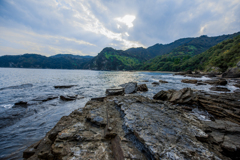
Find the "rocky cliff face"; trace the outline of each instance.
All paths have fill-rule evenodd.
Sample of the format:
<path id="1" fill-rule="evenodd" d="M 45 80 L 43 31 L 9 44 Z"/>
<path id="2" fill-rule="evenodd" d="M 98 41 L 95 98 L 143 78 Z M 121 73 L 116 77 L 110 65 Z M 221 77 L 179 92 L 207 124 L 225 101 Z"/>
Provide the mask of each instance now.
<path id="1" fill-rule="evenodd" d="M 240 138 L 239 113 L 233 111 L 239 110 L 238 102 L 235 98 L 240 97 L 237 93 L 234 98 L 224 97 L 220 101 L 216 96 L 193 91 L 188 89 L 181 91 L 171 91 L 164 96 L 166 101 L 158 100 L 154 100 L 141 96 L 134 95 L 120 96 L 111 96 L 94 99 L 88 102 L 83 109 L 75 110 L 68 116 L 62 118 L 51 131 L 49 131 L 43 139 L 37 143 L 32 145 L 24 152 L 23 157 L 27 159 L 61 159 L 65 160 L 69 159 L 115 159 L 119 160 L 128 159 L 222 159 L 239 159 L 240 147 Z M 198 114 L 192 110 L 196 109 L 197 102 L 201 103 L 203 107 L 212 113 L 219 112 L 221 107 L 224 116 L 217 114 L 213 114 L 207 118 L 202 118 L 203 115 Z M 223 101 L 223 105 L 218 107 L 214 110 L 212 105 L 220 105 Z M 171 103 L 167 101 L 171 98 Z M 214 103 L 217 99 L 219 103 Z M 178 103 L 182 105 L 174 105 Z"/>

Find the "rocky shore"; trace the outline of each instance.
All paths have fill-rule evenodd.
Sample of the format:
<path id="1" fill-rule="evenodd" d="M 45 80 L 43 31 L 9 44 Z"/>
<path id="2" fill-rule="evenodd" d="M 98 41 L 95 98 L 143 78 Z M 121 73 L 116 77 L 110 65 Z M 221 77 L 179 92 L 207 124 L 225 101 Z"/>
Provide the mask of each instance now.
<path id="1" fill-rule="evenodd" d="M 117 89 L 108 89 L 106 92 L 106 97 L 93 98 L 86 104 L 84 108 L 73 111 L 69 116 L 62 117 L 55 127 L 49 131 L 43 139 L 31 146 L 23 152 L 23 158 L 31 160 L 41 159 L 50 160 L 61 159 L 65 160 L 84 159 L 114 159 L 118 160 L 129 159 L 147 159 L 214 159 L 235 160 L 240 159 L 240 94 L 236 92 L 234 93 L 209 93 L 202 91 L 193 90 L 189 88 L 185 88 L 181 90 L 176 90 L 160 91 L 151 99 L 143 96 L 132 94 L 138 91 L 147 91 L 147 85 L 137 85 L 137 83 L 132 82 L 124 85 Z M 217 80 L 218 85 L 224 84 L 223 80 Z"/>

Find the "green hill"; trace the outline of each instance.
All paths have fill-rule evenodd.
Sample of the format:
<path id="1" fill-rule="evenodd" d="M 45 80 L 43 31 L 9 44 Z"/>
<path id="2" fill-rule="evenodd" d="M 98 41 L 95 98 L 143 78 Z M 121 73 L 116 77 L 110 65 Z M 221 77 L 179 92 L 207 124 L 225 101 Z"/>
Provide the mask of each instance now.
<path id="1" fill-rule="evenodd" d="M 105 48 L 94 58 L 86 65 L 83 67 L 87 69 L 100 70 L 132 70 L 135 65 L 139 65 L 142 60 L 141 59 L 141 58 L 135 55 L 132 55 L 125 51 L 120 50 L 116 50 L 110 47 L 106 47 L 108 48 Z"/>
<path id="2" fill-rule="evenodd" d="M 220 43 L 206 51 L 189 59 L 186 61 L 180 66 L 181 70 L 202 70 L 209 71 L 213 70 L 217 67 L 219 68 L 221 72 L 225 72 L 228 68 L 235 67 L 238 61 L 239 63 L 240 59 L 240 35 L 236 37 L 235 38 L 224 41 Z"/>
<path id="3" fill-rule="evenodd" d="M 1 56 L 0 59 L 0 67 L 4 67 L 23 68 L 43 68 L 62 69 L 82 69 L 84 65 L 92 59 L 92 57 L 90 56 L 82 56 L 67 54 L 59 54 L 54 56 L 48 57 L 36 54 L 26 54 L 22 55 L 11 55 Z"/>
<path id="4" fill-rule="evenodd" d="M 191 63 L 193 57 L 195 57 L 201 53 L 202 53 L 211 47 L 215 45 L 224 40 L 227 40 L 232 38 L 235 37 L 240 34 L 239 32 L 231 35 L 225 35 L 216 37 L 212 37 L 202 36 L 191 40 L 184 44 L 173 49 L 169 53 L 162 55 L 156 57 L 145 62 L 140 65 L 136 66 L 135 69 L 140 70 L 164 71 L 176 71 L 191 70 L 196 69 L 196 66 L 200 65 L 195 62 Z"/>

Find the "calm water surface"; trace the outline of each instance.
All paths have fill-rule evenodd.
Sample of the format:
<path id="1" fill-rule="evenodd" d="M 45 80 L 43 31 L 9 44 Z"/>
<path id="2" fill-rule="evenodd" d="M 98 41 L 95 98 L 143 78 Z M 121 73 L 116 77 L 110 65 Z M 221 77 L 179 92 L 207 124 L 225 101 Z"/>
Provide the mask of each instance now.
<path id="1" fill-rule="evenodd" d="M 42 69 L 24 69 L 0 68 L 0 159 L 22 159 L 22 151 L 30 145 L 44 137 L 47 132 L 55 125 L 62 116 L 69 115 L 73 110 L 84 107 L 85 104 L 90 98 L 104 96 L 106 88 L 112 88 L 124 83 L 135 81 L 139 84 L 146 83 L 150 91 L 143 93 L 137 93 L 151 98 L 155 94 L 161 90 L 175 89 L 178 90 L 186 87 L 190 87 L 194 89 L 205 90 L 209 91 L 210 86 L 196 86 L 192 84 L 185 84 L 180 81 L 186 77 L 180 76 L 173 76 L 172 73 L 148 72 L 124 72 L 102 71 L 78 70 L 64 70 Z M 52 95 L 54 96 L 67 95 L 79 95 L 86 98 L 68 102 L 61 101 L 59 98 L 45 102 L 37 101 L 33 99 L 45 97 Z M 67 89 L 55 89 L 54 85 L 76 85 L 75 87 Z M 161 84 L 153 87 L 152 82 L 157 82 L 161 79 L 170 82 L 166 84 Z M 28 101 L 28 106 L 14 106 L 15 103 L 21 101 Z M 204 77 L 197 79 L 202 80 L 209 78 Z M 235 88 L 228 86 L 229 89 L 234 90 Z M 144 80 L 148 80 L 150 82 L 141 82 Z"/>

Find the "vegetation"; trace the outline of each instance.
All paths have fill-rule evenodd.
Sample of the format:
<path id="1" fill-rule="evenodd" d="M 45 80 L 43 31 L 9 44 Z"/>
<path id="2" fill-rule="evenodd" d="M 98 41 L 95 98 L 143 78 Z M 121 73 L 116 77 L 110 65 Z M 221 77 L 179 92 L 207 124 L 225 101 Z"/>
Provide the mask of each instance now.
<path id="1" fill-rule="evenodd" d="M 59 54 L 51 57 L 47 57 L 35 54 L 27 54 L 19 56 L 4 56 L 0 57 L 0 67 L 9 67 L 32 68 L 79 69 L 109 70 L 141 70 L 164 71 L 202 70 L 210 70 L 214 67 L 218 67 L 222 71 L 226 70 L 229 67 L 233 67 L 239 59 L 239 39 L 240 31 L 238 33 L 213 37 L 209 37 L 205 35 L 195 38 L 186 38 L 180 39 L 168 44 L 156 44 L 145 49 L 141 47 L 137 48 L 131 48 L 127 50 L 118 50 L 108 47 L 103 49 L 96 57 Z M 232 39 L 233 37 L 237 38 Z"/>
<path id="2" fill-rule="evenodd" d="M 26 68 L 44 68 L 63 69 L 82 69 L 84 65 L 92 59 L 92 57 L 90 56 L 82 56 L 66 54 L 61 54 L 49 57 L 44 56 L 35 54 L 23 54 L 25 55 L 9 56 L 4 56 L 0 57 L 0 67 L 7 67 Z"/>
<path id="3" fill-rule="evenodd" d="M 136 66 L 136 69 L 142 70 L 165 71 L 173 71 L 196 70 L 208 70 L 210 71 L 212 67 L 218 67 L 223 73 L 227 68 L 235 66 L 239 59 L 240 52 L 239 51 L 239 35 L 233 39 L 228 39 L 220 43 L 206 51 L 202 53 L 201 52 L 205 50 L 209 46 L 208 41 L 205 36 L 197 41 L 195 40 L 188 43 L 178 47 L 174 49 L 169 53 L 164 55 L 158 56 L 146 62 L 141 65 Z"/>
<path id="4" fill-rule="evenodd" d="M 220 43 L 206 51 L 189 59 L 182 64 L 181 67 L 182 70 L 203 70 L 210 71 L 212 67 L 218 67 L 222 73 L 223 72 L 227 70 L 227 69 L 231 67 L 235 67 L 238 61 L 240 61 L 240 35 L 236 37 L 235 38 L 224 41 Z"/>

